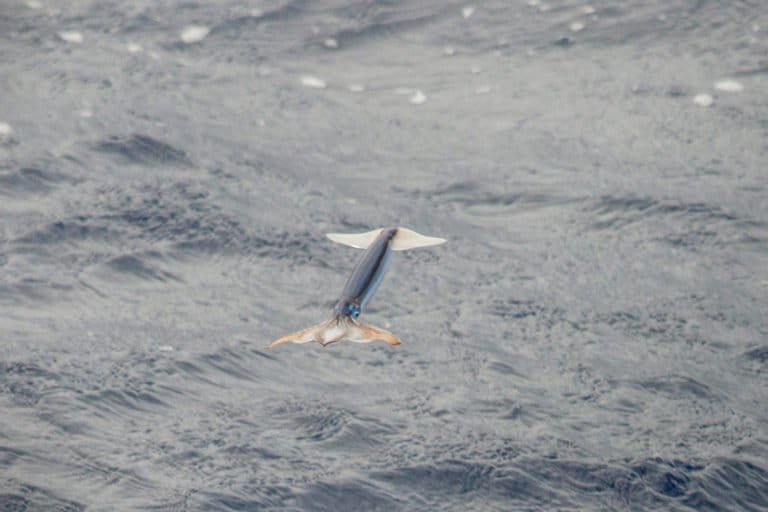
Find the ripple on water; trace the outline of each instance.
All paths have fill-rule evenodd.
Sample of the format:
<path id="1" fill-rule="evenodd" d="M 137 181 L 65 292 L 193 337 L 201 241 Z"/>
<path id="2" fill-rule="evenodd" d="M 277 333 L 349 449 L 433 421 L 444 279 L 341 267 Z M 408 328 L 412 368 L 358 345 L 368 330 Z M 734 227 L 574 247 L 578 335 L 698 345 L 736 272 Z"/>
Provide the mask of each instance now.
<path id="1" fill-rule="evenodd" d="M 5 512 L 40 511 L 75 512 L 83 511 L 87 508 L 82 504 L 75 501 L 71 501 L 58 496 L 53 492 L 34 485 L 24 483 L 15 479 L 0 477 L 0 510 Z"/>
<path id="2" fill-rule="evenodd" d="M 182 282 L 183 280 L 175 274 L 164 270 L 152 264 L 146 256 L 140 255 L 124 255 L 112 259 L 107 262 L 108 267 L 112 270 L 120 273 L 129 275 L 143 280 L 158 281 L 164 282 L 169 281 Z"/>
<path id="3" fill-rule="evenodd" d="M 192 165 L 185 152 L 147 135 L 139 134 L 133 134 L 129 136 L 112 136 L 95 144 L 94 148 L 101 152 L 118 156 L 131 163 L 147 165 L 153 164 L 174 165 Z"/>
<path id="4" fill-rule="evenodd" d="M 709 400 L 707 401 L 717 400 L 717 396 L 713 393 L 709 387 L 701 383 L 690 377 L 675 375 L 667 375 L 663 376 L 645 379 L 640 379 L 632 381 L 637 388 L 656 394 L 662 395 L 670 399 L 677 400 L 685 400 L 691 397 Z"/>
<path id="5" fill-rule="evenodd" d="M 64 184 L 72 184 L 77 182 L 74 179 L 55 171 L 33 167 L 23 167 L 19 169 L 7 172 L 0 173 L 0 194 L 14 197 L 18 195 L 37 194 L 43 194 L 48 193 L 60 186 Z"/>
<path id="6" fill-rule="evenodd" d="M 487 503 L 502 503 L 509 507 L 533 506 L 536 510 L 549 507 L 594 507 L 597 502 L 610 509 L 632 507 L 647 510 L 668 506 L 670 499 L 688 507 L 724 510 L 758 510 L 768 502 L 768 470 L 752 462 L 732 459 L 714 459 L 708 462 L 694 462 L 656 458 L 625 464 L 590 463 L 554 458 L 517 458 L 510 462 L 502 462 L 492 465 L 464 460 L 405 467 L 371 474 L 371 478 L 398 490 L 398 495 L 411 495 L 413 500 L 446 506 L 465 500 L 482 499 Z"/>
<path id="7" fill-rule="evenodd" d="M 368 481 L 357 479 L 337 482 L 320 482 L 310 485 L 308 489 L 297 497 L 297 502 L 300 510 L 336 511 L 341 510 L 389 511 L 402 509 L 406 502 L 395 493 L 390 493 Z"/>

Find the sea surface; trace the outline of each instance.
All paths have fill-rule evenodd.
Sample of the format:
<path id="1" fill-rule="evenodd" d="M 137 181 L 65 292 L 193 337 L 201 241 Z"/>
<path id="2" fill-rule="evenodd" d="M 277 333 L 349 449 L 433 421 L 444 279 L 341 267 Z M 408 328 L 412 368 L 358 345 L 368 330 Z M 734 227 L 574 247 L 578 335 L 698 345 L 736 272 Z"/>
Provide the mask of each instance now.
<path id="1" fill-rule="evenodd" d="M 767 510 L 768 496 L 768 4 L 763 0 L 421 0 L 233 1 L 1 0 L 0 5 L 0 511 L 402 511 Z M 449 240 L 440 247 L 393 254 L 391 270 L 361 320 L 396 333 L 404 344 L 283 345 L 267 352 L 270 339 L 325 320 L 360 252 L 328 241 L 325 232 L 356 232 L 399 225 Z"/>

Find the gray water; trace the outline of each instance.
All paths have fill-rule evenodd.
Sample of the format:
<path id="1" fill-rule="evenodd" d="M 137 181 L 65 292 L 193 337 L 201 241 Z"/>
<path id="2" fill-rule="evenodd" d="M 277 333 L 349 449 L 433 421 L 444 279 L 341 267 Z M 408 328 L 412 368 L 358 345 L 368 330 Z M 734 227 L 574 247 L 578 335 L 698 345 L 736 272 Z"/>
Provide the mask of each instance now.
<path id="1" fill-rule="evenodd" d="M 478 510 L 765 510 L 768 506 L 768 100 L 768 5 L 761 0 L 516 0 L 467 3 L 444 1 L 31 1 L 3 0 L 0 17 L 0 510 L 23 510 L 354 510 L 455 511 Z M 398 224 L 450 240 L 444 246 L 394 255 L 391 270 L 361 320 L 395 332 L 404 344 L 262 347 L 273 338 L 324 320 L 360 252 L 326 241 L 324 232 L 354 232 Z"/>

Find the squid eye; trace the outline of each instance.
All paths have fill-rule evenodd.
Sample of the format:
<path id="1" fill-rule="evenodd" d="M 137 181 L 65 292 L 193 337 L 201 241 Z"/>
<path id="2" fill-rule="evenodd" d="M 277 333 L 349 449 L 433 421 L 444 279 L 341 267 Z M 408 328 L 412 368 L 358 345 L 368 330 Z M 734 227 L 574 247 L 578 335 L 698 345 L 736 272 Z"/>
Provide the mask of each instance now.
<path id="1" fill-rule="evenodd" d="M 360 311 L 356 309 L 352 312 L 353 317 L 355 318 L 359 317 L 360 313 Z"/>

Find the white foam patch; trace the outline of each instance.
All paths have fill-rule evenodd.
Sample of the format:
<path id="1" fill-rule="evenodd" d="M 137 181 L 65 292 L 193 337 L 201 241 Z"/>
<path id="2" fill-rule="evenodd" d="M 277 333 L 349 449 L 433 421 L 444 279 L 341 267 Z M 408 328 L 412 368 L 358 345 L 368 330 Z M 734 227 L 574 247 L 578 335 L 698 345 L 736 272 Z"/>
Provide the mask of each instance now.
<path id="1" fill-rule="evenodd" d="M 462 16 L 466 19 L 470 18 L 475 12 L 476 8 L 473 6 L 466 6 L 462 8 Z"/>
<path id="2" fill-rule="evenodd" d="M 90 118 L 93 116 L 93 112 L 91 110 L 87 109 L 84 109 L 79 112 L 80 117 L 85 118 Z"/>
<path id="3" fill-rule="evenodd" d="M 489 93 L 492 89 L 489 85 L 482 85 L 477 88 L 475 92 L 477 93 L 475 94 L 485 94 Z"/>
<path id="4" fill-rule="evenodd" d="M 11 125 L 5 122 L 0 122 L 0 137 L 6 137 L 10 135 L 13 131 Z"/>
<path id="5" fill-rule="evenodd" d="M 715 89 L 727 92 L 739 92 L 743 91 L 744 87 L 741 83 L 734 80 L 726 79 L 727 80 L 722 80 L 715 83 Z"/>
<path id="6" fill-rule="evenodd" d="M 595 11 L 594 7 L 588 5 L 582 7 L 582 12 L 585 14 L 594 14 L 595 12 Z"/>
<path id="7" fill-rule="evenodd" d="M 420 90 L 416 90 L 413 94 L 409 99 L 410 103 L 416 105 L 425 103 L 427 99 L 426 95 Z"/>
<path id="8" fill-rule="evenodd" d="M 142 51 L 143 49 L 141 45 L 134 43 L 130 43 L 128 44 L 127 45 L 127 50 L 131 53 L 138 53 Z"/>
<path id="9" fill-rule="evenodd" d="M 78 44 L 83 42 L 84 39 L 82 33 L 75 31 L 63 31 L 58 33 L 59 37 L 63 40 L 69 43 L 74 43 Z"/>
<path id="10" fill-rule="evenodd" d="M 580 22 L 574 22 L 570 24 L 570 30 L 574 32 L 578 32 L 584 29 L 585 27 L 584 23 Z"/>
<path id="11" fill-rule="evenodd" d="M 701 93 L 694 96 L 692 101 L 697 105 L 704 107 L 708 107 L 712 105 L 714 101 L 713 97 L 709 94 Z"/>
<path id="12" fill-rule="evenodd" d="M 481 67 L 477 66 L 472 66 L 470 70 L 472 74 L 478 74 L 482 72 L 483 71 Z"/>
<path id="13" fill-rule="evenodd" d="M 27 7 L 31 9 L 41 9 L 42 7 L 42 3 L 36 0 L 28 0 L 26 3 Z"/>
<path id="14" fill-rule="evenodd" d="M 365 91 L 365 86 L 362 84 L 349 84 L 348 89 L 352 92 L 353 92 L 357 93 Z"/>
<path id="15" fill-rule="evenodd" d="M 191 25 L 182 30 L 180 34 L 181 41 L 188 44 L 196 43 L 201 41 L 207 37 L 210 31 L 208 27 L 197 25 Z"/>
<path id="16" fill-rule="evenodd" d="M 301 82 L 304 86 L 312 88 L 316 88 L 320 89 L 326 87 L 326 82 L 318 77 L 309 75 L 301 76 Z"/>
<path id="17" fill-rule="evenodd" d="M 540 0 L 528 0 L 528 2 L 527 2 L 529 6 L 534 7 L 538 6 L 540 4 Z"/>
<path id="18" fill-rule="evenodd" d="M 332 38 L 328 38 L 324 40 L 324 45 L 328 48 L 334 49 L 338 48 L 339 45 L 337 40 Z"/>
<path id="19" fill-rule="evenodd" d="M 161 345 L 157 347 L 158 351 L 163 352 L 172 352 L 175 350 L 173 346 L 167 345 Z"/>
<path id="20" fill-rule="evenodd" d="M 453 56 L 455 53 L 455 48 L 454 48 L 450 46 L 446 46 L 443 50 L 443 54 L 446 56 Z"/>

